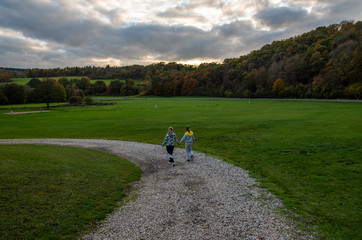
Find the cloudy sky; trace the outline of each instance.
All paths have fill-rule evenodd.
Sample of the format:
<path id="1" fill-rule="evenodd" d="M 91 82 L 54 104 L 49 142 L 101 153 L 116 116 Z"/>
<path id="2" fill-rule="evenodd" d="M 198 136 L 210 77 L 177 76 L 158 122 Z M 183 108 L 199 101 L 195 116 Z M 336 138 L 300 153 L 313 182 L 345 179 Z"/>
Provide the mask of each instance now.
<path id="1" fill-rule="evenodd" d="M 319 26 L 326 26 L 346 20 L 362 21 L 362 0 L 226 0 L 222 1 L 214 0 L 58 0 L 0 0 L 0 67 L 29 68 L 49 68 L 73 66 L 119 66 L 137 64 L 145 65 L 157 62 L 169 62 L 173 61 L 190 64 L 197 64 L 201 62 L 221 62 L 226 58 L 238 57 L 275 40 L 285 39 L 312 30 Z"/>

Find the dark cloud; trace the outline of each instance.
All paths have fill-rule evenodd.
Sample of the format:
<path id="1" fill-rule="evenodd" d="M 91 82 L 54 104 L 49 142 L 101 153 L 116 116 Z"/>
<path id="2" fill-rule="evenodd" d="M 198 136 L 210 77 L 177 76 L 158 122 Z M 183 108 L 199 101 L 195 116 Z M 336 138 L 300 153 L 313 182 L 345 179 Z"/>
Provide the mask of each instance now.
<path id="1" fill-rule="evenodd" d="M 313 8 L 313 10 L 319 13 L 323 18 L 332 19 L 339 21 L 353 19 L 353 17 L 351 16 L 358 16 L 356 17 L 358 18 L 353 20 L 361 20 L 362 16 L 362 1 L 358 0 L 343 1 L 339 0 L 338 1 L 334 1 L 326 5 L 319 7 Z"/>
<path id="2" fill-rule="evenodd" d="M 220 48 L 215 48 L 215 45 L 219 45 L 223 42 L 215 34 L 210 31 L 204 31 L 194 27 L 176 26 L 169 26 L 150 24 L 138 24 L 116 30 L 112 29 L 104 30 L 96 36 L 96 42 L 104 41 L 107 45 L 102 47 L 102 52 L 106 55 L 115 57 L 140 58 L 147 55 L 157 55 L 162 58 L 169 59 L 174 61 L 178 59 L 185 59 L 218 57 L 220 54 Z M 99 45 L 89 46 L 91 48 L 99 47 Z"/>
<path id="3" fill-rule="evenodd" d="M 301 8 L 281 7 L 272 7 L 263 10 L 254 15 L 255 18 L 259 20 L 262 24 L 266 25 L 275 29 L 280 28 L 282 28 L 288 25 L 291 25 L 292 23 L 300 21 L 306 18 L 308 14 L 307 10 Z"/>
<path id="4" fill-rule="evenodd" d="M 27 37 L 45 40 L 50 40 L 72 46 L 79 46 L 90 38 L 95 30 L 100 27 L 100 23 L 91 18 L 83 19 L 79 12 L 68 9 L 65 4 L 63 5 L 49 3 L 45 4 L 37 1 L 16 1 L 2 0 L 0 11 L 0 18 L 1 26 L 19 31 L 23 33 Z"/>

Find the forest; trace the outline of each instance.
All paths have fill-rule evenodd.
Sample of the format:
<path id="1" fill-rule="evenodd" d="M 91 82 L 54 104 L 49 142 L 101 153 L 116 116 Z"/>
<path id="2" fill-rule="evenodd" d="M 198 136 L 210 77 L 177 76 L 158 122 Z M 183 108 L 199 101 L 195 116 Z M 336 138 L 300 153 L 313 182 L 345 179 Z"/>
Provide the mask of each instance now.
<path id="1" fill-rule="evenodd" d="M 44 69 L 0 69 L 0 82 L 7 82 L 0 85 L 0 104 L 13 103 L 13 92 L 16 87 L 19 93 L 23 91 L 24 97 L 15 101 L 33 102 L 42 101 L 42 97 L 37 97 L 37 86 L 53 77 L 64 77 L 52 83 L 64 89 L 64 99 L 68 100 L 72 97 L 83 97 L 89 95 L 104 95 L 123 96 L 136 95 L 145 96 L 149 95 L 164 96 L 200 96 L 246 98 L 309 98 L 338 99 L 342 98 L 359 99 L 362 93 L 362 22 L 344 21 L 340 23 L 316 28 L 309 32 L 283 40 L 275 41 L 245 55 L 235 58 L 225 59 L 223 63 L 203 63 L 198 66 L 187 65 L 174 62 L 166 63 L 162 62 L 148 65 L 116 66 L 97 67 L 93 66 Z M 15 77 L 21 77 L 34 78 L 22 90 L 10 80 Z M 107 86 L 99 81 L 91 84 L 89 79 L 115 79 Z M 81 79 L 72 79 L 73 76 L 82 76 Z"/>

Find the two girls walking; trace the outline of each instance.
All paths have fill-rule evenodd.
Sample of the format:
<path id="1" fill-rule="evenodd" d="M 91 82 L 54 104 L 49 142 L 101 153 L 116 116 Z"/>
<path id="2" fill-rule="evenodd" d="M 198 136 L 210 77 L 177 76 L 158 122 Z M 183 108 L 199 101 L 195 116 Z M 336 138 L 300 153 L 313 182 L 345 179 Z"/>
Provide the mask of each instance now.
<path id="1" fill-rule="evenodd" d="M 180 142 L 178 142 L 176 134 L 173 132 L 173 128 L 169 126 L 168 132 L 165 137 L 164 141 L 162 144 L 163 147 L 166 143 L 167 152 L 169 156 L 169 163 L 175 166 L 175 163 L 173 157 L 174 144 L 175 142 L 179 145 L 183 142 L 185 141 L 186 149 L 186 153 L 187 161 L 193 160 L 194 158 L 192 150 L 192 145 L 195 141 L 195 137 L 189 126 L 186 126 L 186 131 Z"/>

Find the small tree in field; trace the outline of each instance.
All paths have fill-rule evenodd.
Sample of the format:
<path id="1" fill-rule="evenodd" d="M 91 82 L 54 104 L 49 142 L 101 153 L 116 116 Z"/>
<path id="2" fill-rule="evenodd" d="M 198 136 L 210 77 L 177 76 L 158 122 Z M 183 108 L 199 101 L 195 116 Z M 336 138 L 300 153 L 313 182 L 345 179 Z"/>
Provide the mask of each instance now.
<path id="1" fill-rule="evenodd" d="M 39 100 L 39 102 L 43 102 L 47 104 L 47 109 L 49 109 L 49 106 L 50 102 L 61 102 L 65 101 L 66 95 L 66 93 L 64 87 L 53 79 L 47 79 L 43 81 L 42 82 L 36 90 L 36 94 Z"/>

